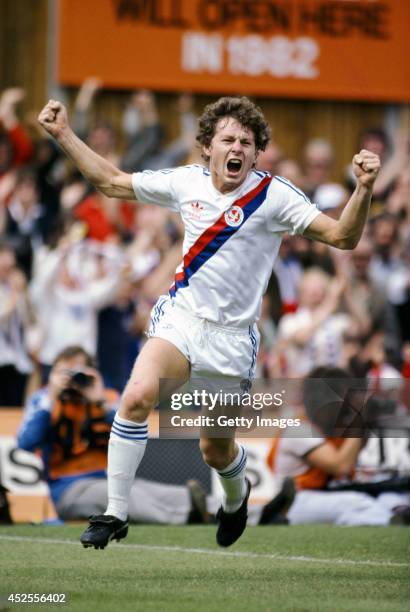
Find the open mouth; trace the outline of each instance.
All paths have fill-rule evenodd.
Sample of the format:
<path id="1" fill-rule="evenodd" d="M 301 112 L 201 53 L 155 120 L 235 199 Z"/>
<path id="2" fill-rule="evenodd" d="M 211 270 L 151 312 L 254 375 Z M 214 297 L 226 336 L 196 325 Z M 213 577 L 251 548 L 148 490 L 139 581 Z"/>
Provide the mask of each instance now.
<path id="1" fill-rule="evenodd" d="M 242 161 L 238 159 L 232 159 L 227 162 L 227 169 L 229 173 L 235 174 L 239 173 L 242 167 Z"/>

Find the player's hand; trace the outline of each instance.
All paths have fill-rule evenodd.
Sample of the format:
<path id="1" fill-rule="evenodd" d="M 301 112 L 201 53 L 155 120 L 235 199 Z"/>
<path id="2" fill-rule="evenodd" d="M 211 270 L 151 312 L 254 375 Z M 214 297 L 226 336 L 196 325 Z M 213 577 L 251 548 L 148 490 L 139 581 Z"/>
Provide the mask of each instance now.
<path id="1" fill-rule="evenodd" d="M 40 113 L 38 119 L 41 126 L 52 136 L 58 140 L 58 139 L 68 127 L 68 117 L 66 108 L 60 101 L 50 100 L 49 101 Z"/>
<path id="2" fill-rule="evenodd" d="M 372 188 L 380 169 L 381 164 L 379 156 L 367 150 L 363 149 L 359 153 L 354 156 L 352 161 L 353 171 L 357 179 L 358 183 L 368 188 Z"/>

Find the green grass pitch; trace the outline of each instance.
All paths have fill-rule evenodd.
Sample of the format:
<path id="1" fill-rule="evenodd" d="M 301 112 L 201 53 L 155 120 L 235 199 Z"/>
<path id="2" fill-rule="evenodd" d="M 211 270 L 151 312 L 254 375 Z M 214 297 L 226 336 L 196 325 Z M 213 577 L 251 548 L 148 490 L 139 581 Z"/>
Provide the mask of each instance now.
<path id="1" fill-rule="evenodd" d="M 58 527 L 20 526 L 0 527 L 0 610 L 51 609 L 114 611 L 130 610 L 202 612 L 223 611 L 362 612 L 392 612 L 407 611 L 410 593 L 410 529 L 402 527 L 374 528 L 341 528 L 329 526 L 249 527 L 238 543 L 226 550 L 218 548 L 215 542 L 215 526 L 187 527 L 131 526 L 128 538 L 122 543 L 111 543 L 105 551 L 82 548 L 78 541 L 83 525 Z M 66 593 L 66 604 L 14 604 L 7 601 L 9 593 Z"/>

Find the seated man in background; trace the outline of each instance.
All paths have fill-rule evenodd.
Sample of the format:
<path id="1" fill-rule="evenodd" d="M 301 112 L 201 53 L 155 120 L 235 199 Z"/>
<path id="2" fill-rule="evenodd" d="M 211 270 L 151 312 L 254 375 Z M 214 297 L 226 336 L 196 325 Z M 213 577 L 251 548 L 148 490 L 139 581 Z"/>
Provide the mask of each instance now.
<path id="1" fill-rule="evenodd" d="M 274 440 L 268 459 L 269 466 L 280 479 L 293 478 L 296 486 L 296 495 L 287 515 L 290 524 L 315 523 L 331 523 L 339 525 L 387 525 L 391 523 L 408 524 L 410 496 L 408 492 L 393 495 L 385 488 L 380 488 L 381 494 L 370 494 L 354 486 L 354 472 L 360 452 L 367 442 L 366 419 L 361 413 L 365 387 L 351 393 L 350 388 L 354 382 L 344 370 L 334 367 L 321 366 L 311 371 L 304 381 L 303 401 L 307 419 L 304 425 L 307 438 L 282 435 Z M 348 483 L 352 483 L 352 490 L 348 490 Z M 344 490 L 333 490 L 338 487 Z"/>
<path id="2" fill-rule="evenodd" d="M 55 359 L 50 375 L 48 386 L 36 392 L 29 398 L 18 434 L 18 447 L 27 451 L 40 450 L 44 462 L 45 474 L 58 516 L 64 520 L 87 519 L 89 515 L 103 513 L 107 503 L 107 491 L 106 468 L 109 435 L 117 407 L 118 393 L 105 389 L 93 358 L 79 346 L 71 346 L 62 351 Z M 181 524 L 207 521 L 205 494 L 197 481 L 189 481 L 186 486 L 171 485 L 136 479 L 131 492 L 129 516 L 131 522 Z"/>

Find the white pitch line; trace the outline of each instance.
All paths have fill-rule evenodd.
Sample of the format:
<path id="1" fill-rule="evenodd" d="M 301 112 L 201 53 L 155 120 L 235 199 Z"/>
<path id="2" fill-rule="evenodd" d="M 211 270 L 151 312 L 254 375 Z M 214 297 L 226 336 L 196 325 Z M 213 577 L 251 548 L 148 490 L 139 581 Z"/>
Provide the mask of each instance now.
<path id="1" fill-rule="evenodd" d="M 163 552 L 179 552 L 191 554 L 209 555 L 219 557 L 266 559 L 277 561 L 290 561 L 312 563 L 318 563 L 334 565 L 369 566 L 378 567 L 409 567 L 410 564 L 390 561 L 355 560 L 343 559 L 333 559 L 304 556 L 283 555 L 264 553 L 257 553 L 237 551 L 220 551 L 211 549 L 195 548 L 187 548 L 176 546 L 146 545 L 142 544 L 117 544 L 110 548 L 111 551 L 117 549 L 123 551 L 127 549 L 132 549 Z M 42 544 L 71 545 L 76 546 L 80 548 L 80 544 L 71 540 L 67 540 L 46 538 L 36 538 L 20 536 L 14 536 L 0 535 L 0 540 L 20 542 L 30 542 Z"/>

